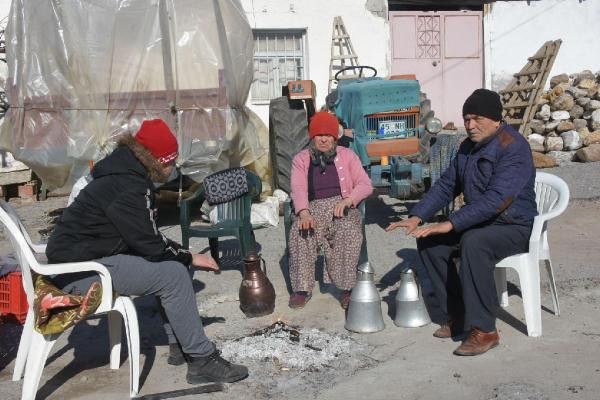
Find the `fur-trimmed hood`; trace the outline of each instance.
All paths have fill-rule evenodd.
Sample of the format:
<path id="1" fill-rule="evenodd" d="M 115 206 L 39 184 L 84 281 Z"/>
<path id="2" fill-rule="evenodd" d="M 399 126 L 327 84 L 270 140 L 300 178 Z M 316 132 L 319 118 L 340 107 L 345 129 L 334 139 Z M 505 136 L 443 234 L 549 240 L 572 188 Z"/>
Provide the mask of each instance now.
<path id="1" fill-rule="evenodd" d="M 161 164 L 150 152 L 150 151 L 136 141 L 134 137 L 130 134 L 126 134 L 121 136 L 117 143 L 119 147 L 125 146 L 132 152 L 135 157 L 143 166 L 146 170 L 150 179 L 155 182 L 166 182 L 168 178 L 168 174 L 165 174 Z"/>

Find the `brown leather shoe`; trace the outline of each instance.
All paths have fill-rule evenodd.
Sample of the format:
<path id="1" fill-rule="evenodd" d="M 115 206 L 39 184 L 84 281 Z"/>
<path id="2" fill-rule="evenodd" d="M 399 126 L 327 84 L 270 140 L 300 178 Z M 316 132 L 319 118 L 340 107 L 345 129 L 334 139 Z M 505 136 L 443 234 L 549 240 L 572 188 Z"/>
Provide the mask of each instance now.
<path id="1" fill-rule="evenodd" d="M 349 305 L 351 297 L 351 291 L 349 290 L 344 290 L 342 294 L 340 300 L 340 304 L 343 309 L 347 309 Z"/>
<path id="2" fill-rule="evenodd" d="M 294 292 L 290 297 L 288 306 L 293 309 L 300 309 L 304 307 L 308 302 L 311 299 L 312 295 L 311 293 L 303 292 Z"/>
<path id="3" fill-rule="evenodd" d="M 433 333 L 433 336 L 439 338 L 449 338 L 460 335 L 464 332 L 464 325 L 463 321 L 453 321 L 451 320 L 444 324 L 441 324 L 439 328 Z"/>
<path id="4" fill-rule="evenodd" d="M 466 356 L 473 356 L 482 354 L 495 347 L 499 344 L 499 336 L 497 331 L 489 332 L 484 332 L 474 327 L 470 332 L 467 338 L 454 352 L 455 355 Z"/>
<path id="5" fill-rule="evenodd" d="M 448 338 L 452 337 L 450 321 L 449 323 L 441 324 L 439 328 L 433 333 L 433 336 L 439 338 Z"/>

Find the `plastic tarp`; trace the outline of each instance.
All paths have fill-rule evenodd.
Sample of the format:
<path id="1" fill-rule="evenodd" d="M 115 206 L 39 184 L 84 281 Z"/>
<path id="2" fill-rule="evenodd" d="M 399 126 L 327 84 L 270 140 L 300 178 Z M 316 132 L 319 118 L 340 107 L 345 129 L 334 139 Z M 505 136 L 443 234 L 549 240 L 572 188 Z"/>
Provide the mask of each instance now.
<path id="1" fill-rule="evenodd" d="M 374 80 L 360 80 L 350 83 L 345 83 L 338 87 L 338 97 L 335 107 L 336 115 L 354 130 L 353 150 L 360 156 L 363 165 L 370 165 L 370 159 L 366 152 L 366 145 L 368 141 L 365 116 L 380 112 L 385 112 L 420 106 L 420 86 L 417 80 L 390 80 L 376 79 Z"/>
<path id="2" fill-rule="evenodd" d="M 74 181 L 88 172 L 88 160 L 100 160 L 113 150 L 118 136 L 124 133 L 135 133 L 144 119 L 159 118 L 164 119 L 178 137 L 180 154 L 178 161 L 183 173 L 200 182 L 210 172 L 233 166 L 248 165 L 265 154 L 256 131 L 267 129 L 244 105 L 253 79 L 253 35 L 239 0 L 111 0 L 45 1 L 13 0 L 6 35 L 8 74 L 6 90 L 10 106 L 0 131 L 0 147 L 9 151 L 35 171 L 49 189 L 71 186 Z"/>

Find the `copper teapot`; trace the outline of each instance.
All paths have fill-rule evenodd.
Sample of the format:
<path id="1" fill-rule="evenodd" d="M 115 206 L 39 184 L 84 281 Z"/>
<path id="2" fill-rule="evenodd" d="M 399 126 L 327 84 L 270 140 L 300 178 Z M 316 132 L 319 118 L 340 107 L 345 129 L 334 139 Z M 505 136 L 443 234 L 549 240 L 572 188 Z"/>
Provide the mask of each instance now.
<path id="1" fill-rule="evenodd" d="M 244 260 L 244 276 L 240 286 L 239 292 L 240 308 L 248 318 L 263 316 L 270 314 L 274 311 L 276 293 L 272 284 L 267 277 L 266 270 L 266 262 L 256 252 L 252 251 L 248 255 Z"/>

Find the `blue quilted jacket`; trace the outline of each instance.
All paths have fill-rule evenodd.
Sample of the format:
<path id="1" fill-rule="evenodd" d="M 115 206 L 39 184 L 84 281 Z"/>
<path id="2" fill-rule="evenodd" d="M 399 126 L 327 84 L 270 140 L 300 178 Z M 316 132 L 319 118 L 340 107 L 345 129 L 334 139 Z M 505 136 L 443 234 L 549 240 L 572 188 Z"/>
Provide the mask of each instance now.
<path id="1" fill-rule="evenodd" d="M 473 142 L 468 138 L 461 143 L 456 157 L 452 160 L 450 165 L 418 204 L 411 210 L 410 214 L 419 217 L 424 221 L 430 220 L 436 212 L 448 204 L 460 193 L 464 194 L 465 205 L 448 217 L 456 231 L 460 232 L 477 225 L 490 223 L 513 224 L 531 226 L 537 213 L 534 188 L 535 178 L 535 170 L 529 144 L 523 136 L 510 126 L 504 124 L 493 136 L 479 143 Z"/>

